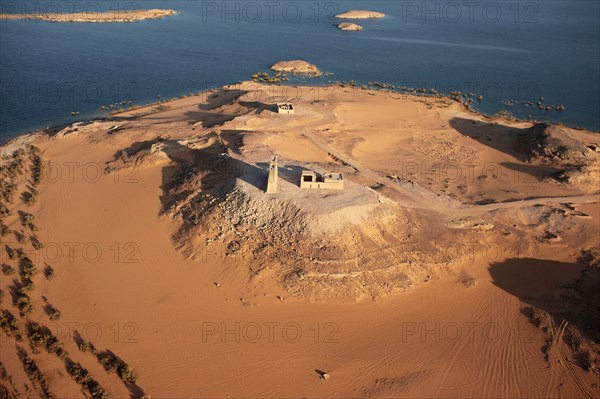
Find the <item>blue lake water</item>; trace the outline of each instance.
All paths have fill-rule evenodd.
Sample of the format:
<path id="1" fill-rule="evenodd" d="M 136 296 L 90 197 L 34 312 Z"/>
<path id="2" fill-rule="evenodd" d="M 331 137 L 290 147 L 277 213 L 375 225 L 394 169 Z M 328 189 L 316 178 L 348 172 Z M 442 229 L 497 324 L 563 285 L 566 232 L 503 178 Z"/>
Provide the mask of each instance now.
<path id="1" fill-rule="evenodd" d="M 124 100 L 134 100 L 139 104 L 176 96 L 249 78 L 256 71 L 266 71 L 276 60 L 305 59 L 336 76 L 305 80 L 312 84 L 326 84 L 328 80 L 356 81 L 359 85 L 375 80 L 401 86 L 433 88 L 446 93 L 457 90 L 482 94 L 485 101 L 474 105 L 483 112 L 494 113 L 506 108 L 502 101 L 509 99 L 535 101 L 544 96 L 546 104 L 565 104 L 566 111 L 539 111 L 534 107 L 515 106 L 508 109 L 519 116 L 532 115 L 537 118 L 600 131 L 600 1 L 573 1 L 427 2 L 395 1 L 155 1 L 113 2 L 0 0 L 1 12 L 44 12 L 97 10 L 168 8 L 182 10 L 183 14 L 163 19 L 129 23 L 51 23 L 36 21 L 0 21 L 0 143 L 20 133 L 43 127 L 105 115 L 100 106 Z M 359 21 L 366 28 L 360 32 L 346 32 L 336 29 L 332 15 L 349 9 L 369 9 L 386 13 L 386 19 Z M 74 118 L 70 114 L 73 110 L 81 113 Z"/>

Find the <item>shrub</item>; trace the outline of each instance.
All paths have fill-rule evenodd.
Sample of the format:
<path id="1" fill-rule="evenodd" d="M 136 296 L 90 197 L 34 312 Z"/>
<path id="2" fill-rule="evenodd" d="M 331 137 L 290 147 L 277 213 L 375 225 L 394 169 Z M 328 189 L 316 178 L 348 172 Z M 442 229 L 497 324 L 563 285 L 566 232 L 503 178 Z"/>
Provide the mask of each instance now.
<path id="1" fill-rule="evenodd" d="M 96 351 L 94 346 L 90 341 L 82 339 L 78 345 L 78 348 L 83 352 L 88 352 L 95 353 L 95 351 Z"/>
<path id="2" fill-rule="evenodd" d="M 6 310 L 4 310 L 0 316 L 0 328 L 10 337 L 14 337 L 19 342 L 22 338 L 18 321 L 11 313 Z"/>
<path id="3" fill-rule="evenodd" d="M 18 243 L 22 245 L 24 245 L 26 242 L 26 238 L 24 234 L 15 232 L 15 235 Z"/>
<path id="4" fill-rule="evenodd" d="M 35 285 L 33 281 L 32 280 L 28 278 L 24 278 L 21 282 L 21 286 L 18 291 L 18 293 L 23 294 L 33 291 L 35 289 Z"/>
<path id="5" fill-rule="evenodd" d="M 116 358 L 112 355 L 107 353 L 103 353 L 103 354 L 98 355 L 98 361 L 102 364 L 106 371 L 110 374 L 117 371 L 117 362 Z"/>
<path id="6" fill-rule="evenodd" d="M 60 319 L 61 315 L 61 313 L 58 309 L 51 305 L 48 305 L 47 310 L 50 320 L 55 321 Z"/>
<path id="7" fill-rule="evenodd" d="M 82 367 L 79 363 L 70 361 L 67 365 L 67 371 L 72 378 L 78 383 L 82 385 L 86 384 L 91 378 L 87 370 Z"/>
<path id="8" fill-rule="evenodd" d="M 8 182 L 0 180 L 0 194 L 3 200 L 9 203 L 13 203 L 14 195 L 15 192 L 17 187 L 16 184 L 11 181 L 8 181 Z"/>
<path id="9" fill-rule="evenodd" d="M 27 260 L 22 260 L 20 263 L 20 274 L 23 280 L 24 279 L 31 279 L 38 271 L 37 267 Z"/>
<path id="10" fill-rule="evenodd" d="M 32 236 L 30 239 L 32 243 L 33 248 L 37 250 L 39 250 L 43 248 L 44 247 L 43 245 L 36 237 Z"/>
<path id="11" fill-rule="evenodd" d="M 33 303 L 30 297 L 26 294 L 20 294 L 20 296 L 18 297 L 16 305 L 20 312 L 21 316 L 25 316 L 30 314 L 34 309 Z"/>
<path id="12" fill-rule="evenodd" d="M 43 327 L 36 323 L 31 323 L 27 332 L 28 337 L 31 343 L 36 346 L 41 346 L 45 347 L 48 353 L 57 355 L 58 356 L 64 358 L 69 354 L 64 350 L 64 345 L 59 339 L 55 337 L 49 329 L 45 327 Z"/>
<path id="13" fill-rule="evenodd" d="M 118 367 L 117 372 L 122 381 L 126 382 L 127 383 L 135 383 L 137 380 L 137 375 L 134 370 L 129 367 L 131 366 L 125 365 Z"/>
<path id="14" fill-rule="evenodd" d="M 123 382 L 128 383 L 135 383 L 137 380 L 137 375 L 135 371 L 121 359 L 116 356 L 110 352 L 104 352 L 97 355 L 98 360 L 109 374 L 116 372 L 119 377 Z"/>
<path id="15" fill-rule="evenodd" d="M 44 270 L 44 275 L 48 281 L 54 278 L 55 276 L 55 270 L 50 266 L 48 264 Z"/>
<path id="16" fill-rule="evenodd" d="M 66 359 L 66 367 L 67 371 L 72 378 L 79 384 L 88 391 L 93 399 L 108 399 L 108 393 L 103 389 L 101 385 L 90 376 L 87 370 L 82 367 L 79 363 L 75 362 L 70 359 Z"/>
<path id="17" fill-rule="evenodd" d="M 31 231 L 38 231 L 37 226 L 33 223 L 35 218 L 33 214 L 25 214 L 21 222 L 23 227 L 28 229 Z"/>
<path id="18" fill-rule="evenodd" d="M 1 223 L 0 224 L 0 236 L 4 237 L 10 234 L 11 231 L 10 230 L 5 224 Z"/>
<path id="19" fill-rule="evenodd" d="M 22 363 L 27 375 L 32 383 L 38 383 L 40 386 L 44 397 L 49 398 L 51 397 L 48 387 L 47 381 L 41 371 L 36 364 L 27 354 L 23 349 L 18 346 L 17 345 L 18 355 L 19 358 Z"/>
<path id="20" fill-rule="evenodd" d="M 4 217 L 9 216 L 11 215 L 11 211 L 2 203 L 0 203 L 0 217 Z"/>
<path id="21" fill-rule="evenodd" d="M 7 245 L 5 246 L 6 250 L 9 257 L 9 259 L 16 259 L 28 261 L 29 259 L 25 254 L 22 249 L 19 248 L 15 249 Z"/>
<path id="22" fill-rule="evenodd" d="M 33 193 L 26 193 L 24 201 L 26 205 L 31 206 L 35 204 L 37 200 L 37 195 Z"/>
<path id="23" fill-rule="evenodd" d="M 6 248 L 7 253 L 9 257 L 9 259 L 13 260 L 18 258 L 19 252 L 18 254 L 18 250 L 14 249 L 11 247 L 7 245 Z"/>
<path id="24" fill-rule="evenodd" d="M 2 267 L 2 273 L 7 276 L 11 275 L 15 273 L 15 269 L 11 267 L 11 266 L 7 264 L 3 264 Z"/>

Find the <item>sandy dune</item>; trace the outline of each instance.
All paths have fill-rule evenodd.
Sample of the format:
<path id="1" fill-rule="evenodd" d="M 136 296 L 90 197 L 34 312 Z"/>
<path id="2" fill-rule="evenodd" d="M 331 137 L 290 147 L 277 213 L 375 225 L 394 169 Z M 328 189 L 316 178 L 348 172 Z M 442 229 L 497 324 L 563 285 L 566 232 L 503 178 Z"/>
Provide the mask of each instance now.
<path id="1" fill-rule="evenodd" d="M 1 201 L 11 213 L 1 220 L 12 231 L 2 238 L 2 262 L 17 272 L 1 276 L 3 327 L 0 355 L 0 392 L 12 397 L 43 397 L 43 385 L 29 378 L 18 355 L 20 347 L 38 366 L 53 397 L 90 397 L 90 386 L 70 378 L 66 359 L 80 363 L 111 397 L 207 397 L 314 398 L 333 397 L 398 398 L 599 397 L 598 315 L 592 304 L 597 301 L 600 201 L 597 189 L 599 153 L 597 133 L 482 117 L 447 99 L 416 97 L 344 87 L 282 87 L 246 83 L 120 114 L 109 120 L 80 123 L 31 137 L 44 165 L 44 176 L 37 185 L 31 180 L 35 155 L 23 139 L 3 147 L 4 156 L 24 147 L 24 174 L 16 176 L 13 202 Z M 343 192 L 301 192 L 295 179 L 302 168 L 343 172 L 348 188 Z M 39 271 L 30 278 L 36 287 L 27 293 L 35 309 L 22 317 L 16 304 L 25 262 L 9 258 L 7 247 L 22 248 Z M 69 353 L 63 358 L 28 343 L 28 321 L 45 325 Z M 134 383 L 107 372 L 98 359 L 108 349 L 138 374 Z M 275 154 L 280 160 L 281 191 L 269 197 L 263 194 L 267 161 Z M 275 102 L 289 99 L 295 106 L 295 115 L 276 115 Z M 36 237 L 45 247 L 36 251 L 30 242 L 20 243 L 14 232 Z M 96 347 L 96 354 L 78 349 L 78 334 Z M 47 304 L 61 311 L 59 320 L 50 321 Z M 22 341 L 11 332 L 8 313 L 13 316 Z M 26 214 L 34 215 L 35 232 L 27 227 Z M 23 200 L 34 190 L 37 200 L 29 206 Z M 49 265 L 57 276 L 49 279 L 44 275 Z M 13 162 L 3 157 L 3 167 Z"/>

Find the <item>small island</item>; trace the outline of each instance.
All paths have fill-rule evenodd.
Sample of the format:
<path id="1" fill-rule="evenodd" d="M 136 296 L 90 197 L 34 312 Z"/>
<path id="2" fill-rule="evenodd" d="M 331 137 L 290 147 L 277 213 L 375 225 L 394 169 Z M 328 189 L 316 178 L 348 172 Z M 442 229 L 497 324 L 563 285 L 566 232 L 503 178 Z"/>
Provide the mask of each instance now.
<path id="1" fill-rule="evenodd" d="M 337 25 L 337 28 L 341 30 L 348 31 L 358 31 L 363 30 L 363 27 L 359 25 L 354 23 L 349 23 L 345 22 Z"/>
<path id="2" fill-rule="evenodd" d="M 336 15 L 336 18 L 345 19 L 372 19 L 381 18 L 385 17 L 385 14 L 380 12 L 364 10 L 352 10 Z"/>
<path id="3" fill-rule="evenodd" d="M 306 61 L 300 60 L 289 60 L 287 61 L 282 61 L 278 62 L 270 67 L 271 70 L 278 72 L 307 75 L 316 77 L 321 75 L 321 73 L 316 66 Z"/>
<path id="4" fill-rule="evenodd" d="M 160 19 L 164 17 L 180 14 L 181 11 L 166 9 L 150 9 L 148 10 L 136 10 L 116 12 L 106 11 L 108 12 L 60 13 L 48 13 L 14 14 L 0 13 L 0 20 L 15 20 L 19 19 L 32 20 L 38 20 L 50 22 L 69 22 L 92 23 L 130 22 L 133 22 L 150 19 Z"/>

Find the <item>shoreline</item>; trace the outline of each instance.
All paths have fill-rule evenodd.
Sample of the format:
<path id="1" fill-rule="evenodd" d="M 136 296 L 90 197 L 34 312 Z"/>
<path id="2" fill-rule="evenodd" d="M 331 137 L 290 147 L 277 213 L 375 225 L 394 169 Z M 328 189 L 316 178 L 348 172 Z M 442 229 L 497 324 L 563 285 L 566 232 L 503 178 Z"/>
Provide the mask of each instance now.
<path id="1" fill-rule="evenodd" d="M 511 114 L 500 111 L 493 115 L 489 115 L 459 101 L 455 96 L 438 92 L 432 94 L 421 88 L 407 88 L 401 91 L 396 91 L 390 87 L 396 88 L 396 86 L 386 83 L 372 82 L 368 85 L 359 85 L 354 82 L 337 81 L 325 85 L 313 84 L 269 84 L 273 87 L 318 88 L 325 90 L 332 88 L 341 88 L 350 87 L 362 90 L 372 90 L 380 92 L 397 94 L 411 98 L 432 98 L 447 99 L 460 104 L 464 106 L 465 110 L 492 121 L 499 119 L 505 119 L 520 123 L 546 123 L 550 125 L 563 126 L 572 129 L 591 132 L 600 134 L 600 130 L 595 130 L 579 125 L 574 125 L 538 119 L 524 119 Z M 196 92 L 189 92 L 163 100 L 152 101 L 139 105 L 132 106 L 117 112 L 111 112 L 104 117 L 75 119 L 71 122 L 54 124 L 38 129 L 27 130 L 19 132 L 7 139 L 0 138 L 0 147 L 5 147 L 21 137 L 43 134 L 47 131 L 59 131 L 76 123 L 87 123 L 97 121 L 109 121 L 122 114 L 160 105 L 167 105 L 186 98 L 204 95 L 230 87 L 243 84 L 252 85 L 258 83 L 251 81 L 243 81 L 224 85 Z"/>

